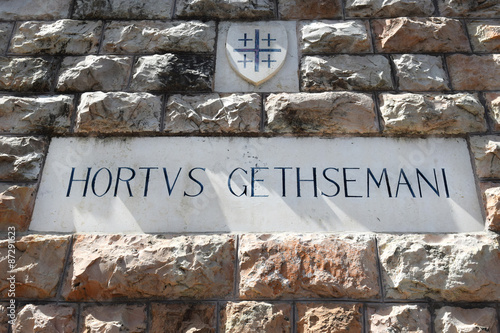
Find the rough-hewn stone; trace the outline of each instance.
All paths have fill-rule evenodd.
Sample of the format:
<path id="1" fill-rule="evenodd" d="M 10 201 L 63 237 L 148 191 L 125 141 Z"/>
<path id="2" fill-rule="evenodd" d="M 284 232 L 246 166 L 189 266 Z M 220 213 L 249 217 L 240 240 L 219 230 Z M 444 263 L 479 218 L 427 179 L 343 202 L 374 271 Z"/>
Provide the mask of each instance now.
<path id="1" fill-rule="evenodd" d="M 55 63 L 52 59 L 48 59 L 25 57 L 0 57 L 0 90 L 16 91 L 23 92 L 27 91 L 38 92 L 45 92 L 50 90 L 52 85 L 55 67 Z"/>
<path id="2" fill-rule="evenodd" d="M 16 268 L 10 272 L 16 276 L 16 298 L 35 298 L 42 299 L 54 297 L 59 283 L 69 242 L 69 236 L 41 235 L 28 235 L 16 239 L 15 244 Z M 9 272 L 8 259 L 8 241 L 5 239 L 0 242 L 0 268 L 2 272 Z M 9 283 L 5 278 L 0 281 L 0 297 L 7 298 L 9 286 Z"/>
<path id="3" fill-rule="evenodd" d="M 431 333 L 431 317 L 428 309 L 420 307 L 416 305 L 399 305 L 385 306 L 368 307 L 367 311 L 369 323 L 369 331 L 375 333 L 397 332 L 420 333 Z"/>
<path id="4" fill-rule="evenodd" d="M 7 231 L 9 227 L 13 226 L 18 231 L 26 231 L 28 227 L 35 199 L 34 195 L 35 187 L 34 185 L 13 185 L 3 183 L 5 184 L 0 184 L 0 231 Z"/>
<path id="5" fill-rule="evenodd" d="M 212 21 L 206 23 L 198 21 L 189 21 L 185 22 L 179 21 L 172 22 L 160 21 L 114 21 L 105 27 L 103 46 L 104 53 L 116 53 L 120 54 L 125 53 L 152 53 L 175 52 L 213 52 L 215 43 L 215 23 Z"/>
<path id="6" fill-rule="evenodd" d="M 132 65 L 132 57 L 116 56 L 111 55 L 105 56 L 90 55 L 79 57 L 66 57 L 62 63 L 56 89 L 62 92 L 75 91 L 79 92 L 88 91 L 118 91 L 123 90 L 127 85 Z"/>
<path id="7" fill-rule="evenodd" d="M 496 301 L 500 296 L 500 250 L 499 239 L 489 234 L 455 234 L 441 235 L 437 234 L 419 235 L 379 235 L 379 249 L 384 291 L 387 298 L 392 299 L 421 299 L 425 298 L 450 301 Z"/>
<path id="8" fill-rule="evenodd" d="M 449 90 L 449 82 L 443 67 L 442 59 L 436 56 L 417 54 L 394 55 L 394 62 L 400 90 L 417 91 L 438 91 Z"/>
<path id="9" fill-rule="evenodd" d="M 445 333 L 459 332 L 470 333 L 497 332 L 497 325 L 496 310 L 493 308 L 477 308 L 467 309 L 463 308 L 446 306 L 437 310 L 435 322 L 435 331 Z"/>
<path id="10" fill-rule="evenodd" d="M 214 68 L 214 60 L 212 56 L 198 55 L 183 55 L 165 54 L 163 55 L 155 55 L 140 57 L 135 64 L 135 68 L 131 83 L 131 89 L 137 91 L 211 91 L 212 87 Z"/>
<path id="11" fill-rule="evenodd" d="M 22 23 L 17 29 L 15 34 L 12 39 L 9 52 L 20 54 L 35 54 L 39 53 L 50 54 L 80 54 L 97 53 L 100 34 L 102 29 L 102 21 L 81 21 L 64 19 L 54 22 L 45 22 L 31 21 Z"/>
<path id="12" fill-rule="evenodd" d="M 6 50 L 8 46 L 9 40 L 13 27 L 14 23 L 5 22 L 1 22 L 0 25 L 0 53 L 3 54 Z"/>
<path id="13" fill-rule="evenodd" d="M 368 298 L 376 297 L 379 293 L 378 278 L 375 254 L 375 240 L 368 235 L 343 235 L 311 234 L 298 236 L 294 235 L 276 234 L 266 235 L 248 234 L 241 237 L 239 258 L 240 274 L 239 294 L 241 298 L 319 297 L 335 297 Z"/>
<path id="14" fill-rule="evenodd" d="M 485 96 L 486 101 L 488 109 L 488 113 L 493 122 L 493 130 L 498 131 L 500 130 L 500 93 L 486 93 Z"/>
<path id="15" fill-rule="evenodd" d="M 25 181 L 36 180 L 38 177 L 42 161 L 43 160 L 46 143 L 42 138 L 29 136 L 30 137 L 10 137 L 0 136 L 0 180 L 5 181 Z"/>
<path id="16" fill-rule="evenodd" d="M 10 319 L 8 315 L 11 310 L 7 307 L 12 304 L 10 303 L 0 303 L 0 333 L 8 333 L 8 330 L 9 326 L 8 322 Z M 12 319 L 15 315 L 16 316 L 17 311 L 16 313 L 15 308 L 12 314 Z"/>
<path id="17" fill-rule="evenodd" d="M 455 54 L 447 57 L 447 61 L 451 79 L 452 87 L 457 90 L 493 90 L 500 89 L 500 80 L 497 79 L 500 77 L 500 54 L 484 55 L 469 55 Z"/>
<path id="18" fill-rule="evenodd" d="M 165 131 L 172 133 L 245 133 L 250 132 L 255 133 L 259 131 L 261 115 L 261 97 L 257 94 L 234 94 L 228 95 L 210 94 L 208 95 L 197 95 L 193 96 L 181 95 L 174 95 L 170 96 L 166 106 L 165 127 Z"/>
<path id="19" fill-rule="evenodd" d="M 73 111 L 73 97 L 67 96 L 50 96 L 45 96 L 30 97 L 0 96 L 0 117 L 2 120 L 0 123 L 0 131 L 14 133 L 31 133 L 35 132 L 46 133 L 65 133 L 69 131 L 70 125 L 70 118 Z"/>
<path id="20" fill-rule="evenodd" d="M 245 333 L 264 332 L 291 333 L 291 321 L 292 315 L 291 310 L 291 306 L 288 304 L 257 302 L 231 302 L 227 303 L 221 314 L 221 328 L 220 332 L 231 333 Z"/>
<path id="21" fill-rule="evenodd" d="M 162 104 L 161 97 L 146 93 L 136 93 L 114 92 L 109 93 L 99 92 L 83 93 L 79 104 L 75 128 L 75 132 L 114 133 L 150 132 L 159 131 L 160 123 L 160 117 Z"/>
<path id="22" fill-rule="evenodd" d="M 302 90 L 309 92 L 317 92 L 333 90 L 388 90 L 392 89 L 391 69 L 388 59 L 381 55 L 358 56 L 346 55 L 338 55 L 334 56 L 308 56 L 303 58 L 301 64 L 301 68 Z"/>
<path id="23" fill-rule="evenodd" d="M 68 18 L 70 13 L 69 13 L 72 0 L 25 0 L 21 1 L 17 0 L 2 0 L 2 3 L 0 7 L 0 20 L 26 20 L 28 19 L 47 20 L 63 18 Z"/>
<path id="24" fill-rule="evenodd" d="M 101 333 L 130 332 L 139 333 L 146 332 L 146 314 L 144 305 L 136 305 L 121 304 L 117 305 L 103 305 L 89 306 L 83 309 L 82 316 L 81 333 L 92 333 L 97 332 Z"/>
<path id="25" fill-rule="evenodd" d="M 290 94 L 272 94 L 265 100 L 265 109 L 267 113 L 267 120 L 266 131 L 282 133 L 317 133 L 324 134 L 347 133 L 377 133 L 376 118 L 373 101 L 370 95 L 358 93 L 344 92 L 326 92 L 311 94 L 304 93 Z"/>
<path id="26" fill-rule="evenodd" d="M 418 94 L 407 93 L 403 94 L 382 94 L 380 97 L 380 109 L 384 124 L 384 132 L 402 134 L 408 133 L 445 134 L 453 134 L 475 132 L 485 132 L 487 128 L 485 120 L 485 111 L 477 95 L 460 93 L 447 95 L 437 94 Z"/>
<path id="27" fill-rule="evenodd" d="M 500 5 L 497 0 L 438 0 L 438 5 L 440 13 L 445 16 L 449 16 L 454 17 L 458 16 L 473 17 L 496 17 L 500 16 Z"/>
<path id="28" fill-rule="evenodd" d="M 366 53 L 371 52 L 371 42 L 368 33 L 366 23 L 358 20 L 344 21 L 325 21 L 309 21 L 300 23 L 299 28 L 301 36 L 300 41 L 302 52 L 306 54 L 311 53 Z"/>
<path id="29" fill-rule="evenodd" d="M 325 303 L 298 303 L 297 308 L 298 315 L 297 322 L 297 333 L 311 333 L 322 332 L 329 333 L 333 332 L 354 333 L 358 333 L 362 332 L 362 321 L 361 306 L 356 304 L 348 305 Z"/>
<path id="30" fill-rule="evenodd" d="M 434 6 L 432 0 L 389 0 L 391 1 L 383 0 L 347 0 L 346 5 L 346 16 L 351 17 L 398 17 L 421 16 L 429 16 L 433 14 L 434 10 Z"/>
<path id="31" fill-rule="evenodd" d="M 241 0 L 237 1 L 215 0 L 179 0 L 176 4 L 176 10 L 175 17 L 180 18 L 191 18 L 206 17 L 212 19 L 270 19 L 274 18 L 274 1 L 270 0 Z"/>
<path id="32" fill-rule="evenodd" d="M 474 136 L 470 138 L 471 149 L 473 153 L 475 161 L 477 175 L 481 178 L 500 178 L 500 136 Z"/>
<path id="33" fill-rule="evenodd" d="M 487 189 L 483 192 L 483 196 L 485 201 L 486 213 L 486 225 L 487 229 L 492 230 L 490 231 L 500 232 L 500 187 L 492 187 Z"/>
<path id="34" fill-rule="evenodd" d="M 292 19 L 323 19 L 340 18 L 342 15 L 342 9 L 341 0 L 289 0 L 285 1 L 278 2 L 278 9 L 281 19 L 289 20 Z"/>
<path id="35" fill-rule="evenodd" d="M 178 333 L 178 332 L 209 333 L 216 333 L 216 321 L 217 316 L 215 304 L 192 304 L 188 303 L 176 304 L 167 304 L 153 303 L 151 313 L 151 332 Z"/>
<path id="36" fill-rule="evenodd" d="M 144 0 L 140 1 L 132 0 L 108 0 L 104 1 L 100 0 L 77 0 L 75 4 L 75 8 L 73 12 L 73 18 L 80 19 L 129 19 L 170 19 L 174 0 Z"/>
<path id="37" fill-rule="evenodd" d="M 466 52 L 470 51 L 470 46 L 462 23 L 458 20 L 439 17 L 423 18 L 416 18 L 400 17 L 391 19 L 373 21 L 373 29 L 375 36 L 375 43 L 376 49 L 380 52 L 410 53 L 429 52 Z"/>
<path id="38" fill-rule="evenodd" d="M 75 333 L 77 332 L 77 318 L 76 310 L 74 306 L 48 304 L 44 305 L 37 305 L 29 304 L 24 306 L 20 309 L 17 317 L 15 323 L 12 328 L 12 333 L 39 332 Z"/>
<path id="39" fill-rule="evenodd" d="M 468 23 L 467 25 L 471 40 L 472 45 L 475 52 L 500 52 L 500 22 L 491 20 L 492 21 L 473 21 Z"/>
<path id="40" fill-rule="evenodd" d="M 103 300 L 113 298 L 167 298 L 171 299 L 186 298 L 202 299 L 207 298 L 224 297 L 232 292 L 234 283 L 235 238 L 229 235 L 171 236 L 160 235 L 81 235 L 76 237 L 69 269 L 69 277 L 63 289 L 63 296 L 70 300 L 79 300 L 88 299 Z"/>

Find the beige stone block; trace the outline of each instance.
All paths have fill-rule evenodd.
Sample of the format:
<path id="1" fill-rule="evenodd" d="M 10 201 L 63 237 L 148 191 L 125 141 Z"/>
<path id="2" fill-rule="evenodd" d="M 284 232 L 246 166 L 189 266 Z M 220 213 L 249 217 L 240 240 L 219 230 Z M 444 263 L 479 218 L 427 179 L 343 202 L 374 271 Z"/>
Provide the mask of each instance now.
<path id="1" fill-rule="evenodd" d="M 431 16 L 434 12 L 434 6 L 432 0 L 393 0 L 389 1 L 381 0 L 346 0 L 346 17 L 401 17 L 424 16 Z"/>
<path id="2" fill-rule="evenodd" d="M 0 23 L 0 53 L 3 54 L 6 50 L 8 46 L 9 41 L 14 24 L 15 23 L 7 22 L 4 22 Z"/>
<path id="3" fill-rule="evenodd" d="M 486 93 L 485 96 L 486 102 L 488 109 L 488 113 L 493 122 L 493 130 L 496 131 L 500 131 L 500 93 Z"/>
<path id="4" fill-rule="evenodd" d="M 298 314 L 297 321 L 297 333 L 313 333 L 320 332 L 331 333 L 335 332 L 354 333 L 362 333 L 362 321 L 361 305 L 357 304 L 347 305 L 331 303 L 299 303 L 296 305 Z"/>
<path id="5" fill-rule="evenodd" d="M 96 332 L 103 333 L 126 332 L 141 333 L 146 332 L 147 322 L 145 305 L 119 304 L 117 305 L 98 305 L 85 307 L 81 315 L 81 333 L 92 333 Z"/>
<path id="6" fill-rule="evenodd" d="M 497 0 L 438 0 L 437 2 L 440 13 L 445 16 L 455 17 L 459 16 L 464 17 L 481 17 L 485 18 L 494 17 L 498 17 L 500 14 L 500 5 Z"/>
<path id="7" fill-rule="evenodd" d="M 450 333 L 460 332 L 469 333 L 496 332 L 498 323 L 496 310 L 493 308 L 464 308 L 445 306 L 445 307 L 438 309 L 436 313 L 435 326 L 435 332 Z"/>
<path id="8" fill-rule="evenodd" d="M 137 19 L 170 19 L 174 3 L 174 0 L 144 0 L 140 1 L 132 0 L 109 0 L 105 1 L 97 0 L 76 0 L 73 12 L 73 18 L 78 19 L 124 19 L 128 20 Z"/>
<path id="9" fill-rule="evenodd" d="M 485 202 L 486 212 L 486 225 L 487 229 L 493 231 L 500 232 L 500 187 L 492 187 L 487 189 L 483 191 L 483 197 Z"/>
<path id="10" fill-rule="evenodd" d="M 15 227 L 18 232 L 27 230 L 28 228 L 35 200 L 35 185 L 15 185 L 4 183 L 0 185 L 0 231 L 8 231 L 8 227 Z"/>
<path id="11" fill-rule="evenodd" d="M 249 301 L 247 302 L 228 302 L 221 312 L 221 326 L 220 333 L 247 333 L 262 332 L 291 333 L 291 317 L 292 319 L 291 307 L 289 304 L 257 302 Z"/>
<path id="12" fill-rule="evenodd" d="M 500 54 L 484 55 L 468 55 L 456 54 L 454 55 L 447 56 L 447 61 L 453 89 L 460 90 L 496 90 L 500 89 L 500 80 L 497 79 L 500 77 Z"/>
<path id="13" fill-rule="evenodd" d="M 11 304 L 9 303 L 0 303 L 0 333 L 8 333 L 9 326 L 8 322 L 10 319 L 7 314 L 11 311 L 7 307 Z M 13 315 L 17 312 L 15 312 L 11 314 Z"/>
<path id="14" fill-rule="evenodd" d="M 42 138 L 33 136 L 19 137 L 14 137 L 0 136 L 0 181 L 30 181 L 38 179 L 39 174 L 44 156 L 47 142 Z"/>
<path id="15" fill-rule="evenodd" d="M 476 173 L 479 178 L 500 178 L 500 136 L 472 136 L 470 139 L 471 150 L 473 154 L 476 167 Z"/>
<path id="16" fill-rule="evenodd" d="M 274 17 L 275 2 L 271 0 L 242 0 L 236 1 L 214 0 L 179 0 L 176 4 L 175 18 L 193 18 L 206 17 L 212 19 L 273 19 Z"/>
<path id="17" fill-rule="evenodd" d="M 153 303 L 151 313 L 151 332 L 158 332 L 171 333 L 186 332 L 215 333 L 216 331 L 217 313 L 215 304 L 197 304 L 193 303 L 171 304 L 167 304 Z"/>
<path id="18" fill-rule="evenodd" d="M 368 307 L 367 312 L 369 324 L 369 331 L 373 333 L 400 332 L 417 333 L 431 333 L 431 317 L 428 309 L 415 305 L 385 305 L 383 306 L 372 306 Z"/>
<path id="19" fill-rule="evenodd" d="M 55 67 L 55 62 L 51 59 L 27 57 L 0 57 L 0 90 L 14 91 L 19 92 L 24 92 L 28 91 L 33 92 L 45 92 L 50 91 L 53 80 Z"/>
<path id="20" fill-rule="evenodd" d="M 292 19 L 321 19 L 342 18 L 342 7 L 341 0 L 288 0 L 284 1 L 278 2 L 278 10 L 281 19 L 289 20 Z"/>
<path id="21" fill-rule="evenodd" d="M 2 0 L 2 4 L 0 7 L 0 20 L 50 20 L 62 18 L 69 18 L 72 0 L 25 0 L 21 1 L 17 0 Z"/>
<path id="22" fill-rule="evenodd" d="M 56 304 L 37 305 L 29 304 L 24 306 L 19 311 L 15 323 L 12 328 L 12 333 L 39 332 L 75 333 L 77 332 L 77 318 L 75 306 L 55 305 Z"/>
<path id="23" fill-rule="evenodd" d="M 475 52 L 500 52 L 500 22 L 492 20 L 483 20 L 481 21 L 477 20 L 475 21 L 470 21 L 467 25 L 471 40 L 472 45 Z"/>
<path id="24" fill-rule="evenodd" d="M 441 57 L 421 54 L 405 54 L 392 56 L 396 69 L 396 73 L 400 90 L 413 91 L 438 91 L 449 90 L 449 84 L 448 79 L 443 67 Z"/>

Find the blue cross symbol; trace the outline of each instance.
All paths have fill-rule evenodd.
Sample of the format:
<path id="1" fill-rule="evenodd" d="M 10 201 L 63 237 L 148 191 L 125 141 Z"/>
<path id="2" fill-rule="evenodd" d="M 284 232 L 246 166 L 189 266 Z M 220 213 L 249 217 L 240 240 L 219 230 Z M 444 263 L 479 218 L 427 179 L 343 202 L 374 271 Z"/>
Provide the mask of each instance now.
<path id="1" fill-rule="evenodd" d="M 253 52 L 255 57 L 254 62 L 254 68 L 255 72 L 259 72 L 260 54 L 262 52 L 281 52 L 281 49 L 271 48 L 260 48 L 259 43 L 260 45 L 260 33 L 259 29 L 255 29 L 254 48 L 239 48 L 234 50 L 237 52 Z M 246 47 L 247 41 L 253 40 L 248 38 L 246 32 L 243 39 L 237 39 L 244 42 L 244 47 Z M 271 56 L 272 55 L 268 54 L 268 60 L 261 60 L 268 63 L 268 69 L 271 65 L 271 62 L 276 62 L 276 60 L 271 60 Z M 277 39 L 272 39 L 269 33 L 267 39 L 261 39 L 268 42 L 268 47 L 270 47 L 271 41 L 275 41 Z M 244 68 L 246 68 L 246 62 L 251 62 L 251 60 L 247 60 L 244 54 L 244 59 L 237 62 L 244 62 Z"/>

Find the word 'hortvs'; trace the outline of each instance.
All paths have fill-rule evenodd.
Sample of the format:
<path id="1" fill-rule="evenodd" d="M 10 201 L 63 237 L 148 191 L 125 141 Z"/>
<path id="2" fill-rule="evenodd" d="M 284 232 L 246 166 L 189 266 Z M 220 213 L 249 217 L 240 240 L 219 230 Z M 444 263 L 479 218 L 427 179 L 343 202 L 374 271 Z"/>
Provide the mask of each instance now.
<path id="1" fill-rule="evenodd" d="M 389 170 L 385 168 L 377 170 L 371 168 L 349 167 L 306 168 L 285 166 L 277 167 L 238 167 L 227 173 L 227 179 L 224 180 L 226 189 L 229 194 L 236 197 L 267 197 L 274 194 L 283 197 L 324 197 L 369 198 L 375 195 L 390 198 L 406 197 L 421 198 L 429 195 L 450 198 L 450 193 L 445 169 L 427 169 L 425 174 L 419 168 L 409 169 Z M 207 169 L 202 167 L 169 169 L 165 167 L 140 167 L 135 169 L 130 167 L 102 168 L 89 167 L 85 170 L 77 170 L 73 167 L 67 184 L 66 197 L 75 196 L 90 197 L 117 196 L 122 193 L 131 197 L 138 196 L 147 197 L 153 185 L 162 188 L 166 196 L 181 195 L 185 197 L 196 197 L 202 195 L 207 184 Z"/>

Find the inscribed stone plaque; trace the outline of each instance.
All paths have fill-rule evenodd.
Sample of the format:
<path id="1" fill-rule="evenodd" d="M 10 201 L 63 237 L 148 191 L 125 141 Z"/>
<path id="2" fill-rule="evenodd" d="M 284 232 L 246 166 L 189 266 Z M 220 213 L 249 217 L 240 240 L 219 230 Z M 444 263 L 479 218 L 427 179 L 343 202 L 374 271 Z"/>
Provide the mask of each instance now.
<path id="1" fill-rule="evenodd" d="M 466 143 L 462 138 L 407 139 L 403 138 L 244 138 L 158 137 L 154 138 L 56 138 L 51 141 L 30 229 L 35 231 L 82 232 L 309 232 L 336 231 L 419 232 L 467 232 L 484 230 L 483 220 Z"/>

